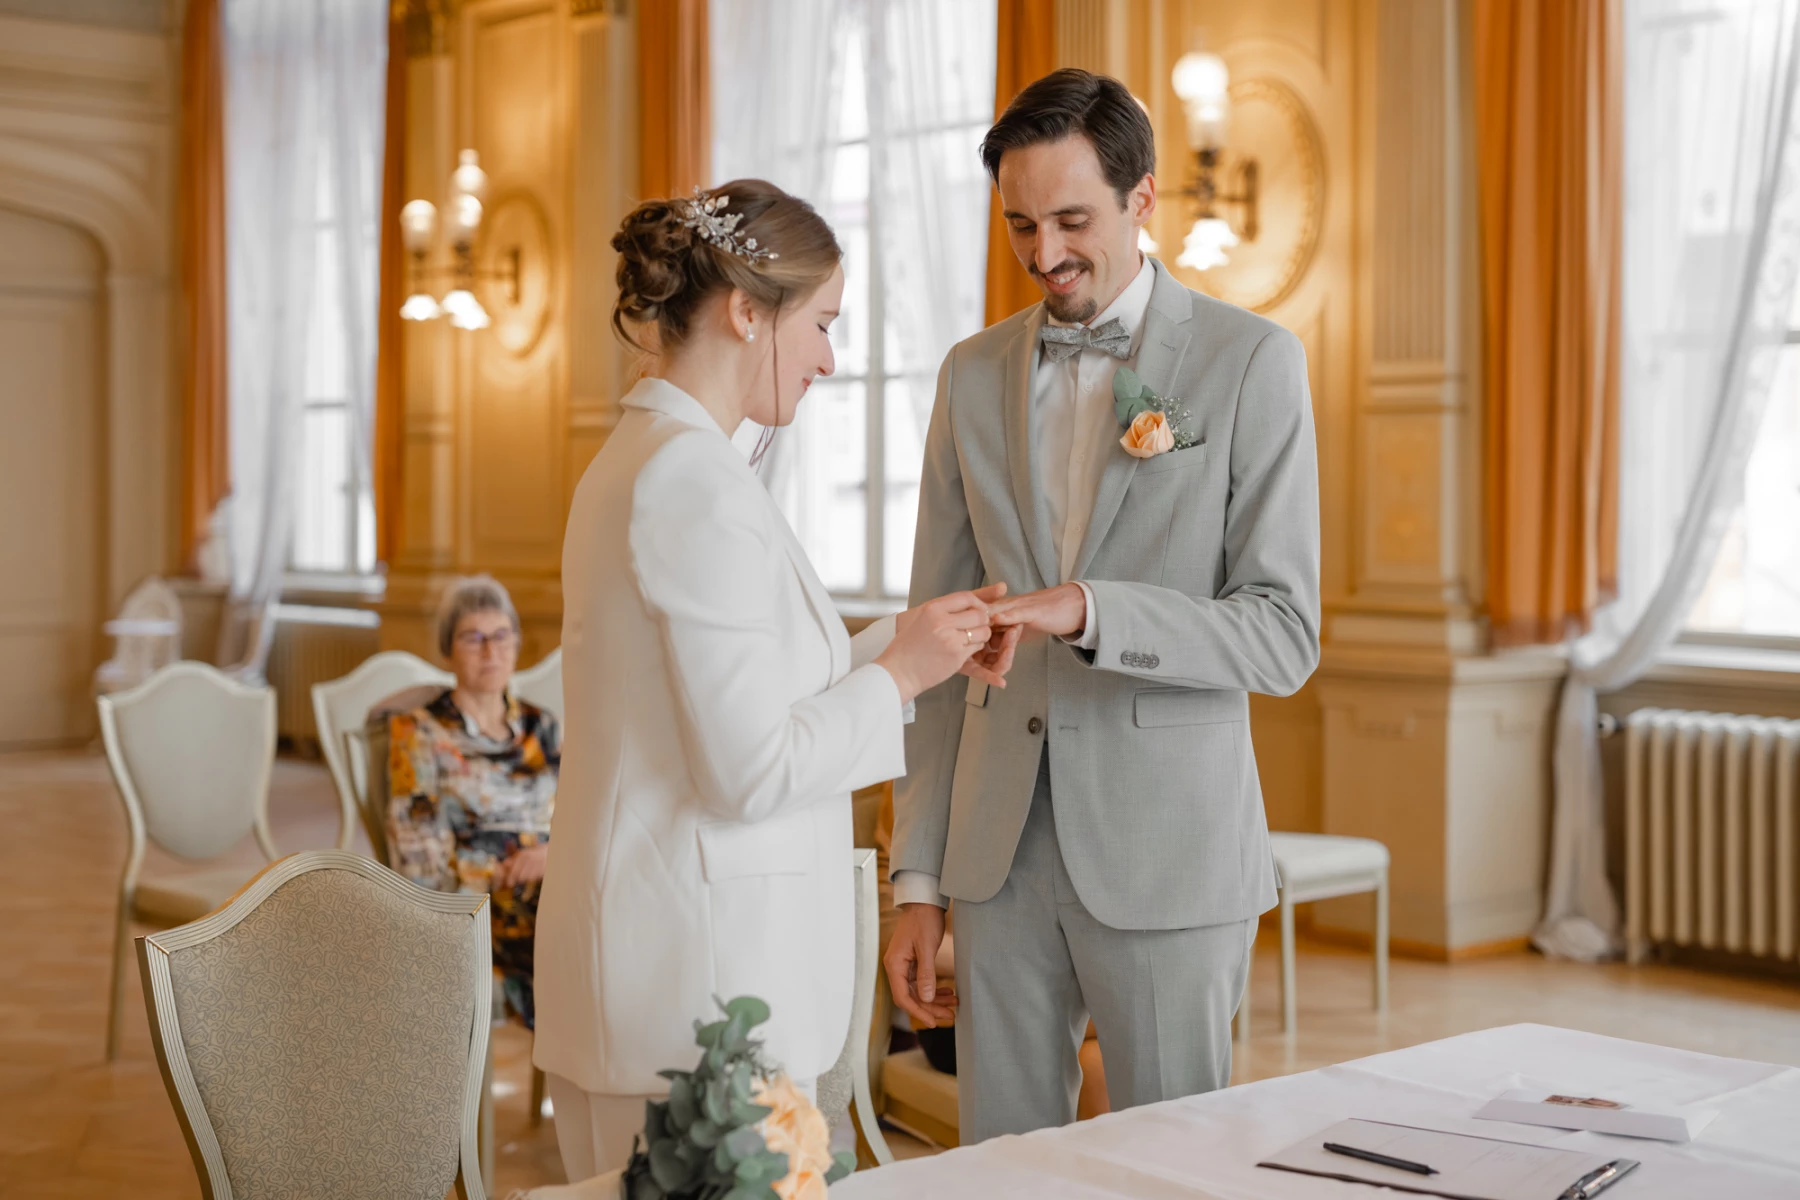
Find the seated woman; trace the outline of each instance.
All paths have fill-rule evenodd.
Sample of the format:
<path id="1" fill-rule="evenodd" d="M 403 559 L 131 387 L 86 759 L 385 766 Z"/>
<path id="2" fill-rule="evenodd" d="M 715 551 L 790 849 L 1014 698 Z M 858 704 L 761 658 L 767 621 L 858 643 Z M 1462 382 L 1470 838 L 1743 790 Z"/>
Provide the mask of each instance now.
<path id="1" fill-rule="evenodd" d="M 417 708 L 384 717 L 388 748 L 388 840 L 396 871 L 433 890 L 489 893 L 493 955 L 509 1007 L 529 1027 L 534 1027 L 533 944 L 560 758 L 560 732 L 554 716 L 520 700 L 509 691 L 519 649 L 519 618 L 505 589 L 489 576 L 458 579 L 447 589 L 438 614 L 438 644 L 457 681 Z"/>

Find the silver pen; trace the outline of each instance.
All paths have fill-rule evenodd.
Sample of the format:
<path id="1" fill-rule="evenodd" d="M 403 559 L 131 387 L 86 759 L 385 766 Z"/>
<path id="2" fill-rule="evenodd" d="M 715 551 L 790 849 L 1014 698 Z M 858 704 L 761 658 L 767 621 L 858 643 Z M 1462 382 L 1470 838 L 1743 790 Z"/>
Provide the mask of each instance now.
<path id="1" fill-rule="evenodd" d="M 1590 1200 L 1640 1164 L 1636 1160 L 1620 1159 L 1604 1165 L 1574 1182 L 1557 1200 Z"/>

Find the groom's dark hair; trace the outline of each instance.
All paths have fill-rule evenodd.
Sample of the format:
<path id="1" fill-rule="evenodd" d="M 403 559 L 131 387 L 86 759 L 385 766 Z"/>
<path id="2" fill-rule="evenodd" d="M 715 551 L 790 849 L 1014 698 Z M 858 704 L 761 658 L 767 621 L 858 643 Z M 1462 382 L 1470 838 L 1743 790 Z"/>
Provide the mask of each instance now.
<path id="1" fill-rule="evenodd" d="M 1154 134 L 1147 113 L 1124 85 L 1116 79 L 1075 68 L 1064 68 L 1038 79 L 1019 92 L 984 137 L 979 152 L 990 178 L 997 184 L 1001 157 L 1008 151 L 1082 134 L 1094 146 L 1106 181 L 1114 190 L 1122 208 L 1131 189 L 1155 168 Z"/>

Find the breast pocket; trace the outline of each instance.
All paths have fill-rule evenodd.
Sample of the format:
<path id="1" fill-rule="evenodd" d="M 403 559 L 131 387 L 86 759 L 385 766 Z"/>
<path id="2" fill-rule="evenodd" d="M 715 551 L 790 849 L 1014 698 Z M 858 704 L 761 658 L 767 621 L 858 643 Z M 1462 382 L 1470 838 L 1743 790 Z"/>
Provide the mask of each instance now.
<path id="1" fill-rule="evenodd" d="M 1208 447 L 1205 441 L 1183 450 L 1174 450 L 1140 461 L 1136 474 L 1137 479 L 1169 472 L 1192 469 L 1205 462 Z"/>

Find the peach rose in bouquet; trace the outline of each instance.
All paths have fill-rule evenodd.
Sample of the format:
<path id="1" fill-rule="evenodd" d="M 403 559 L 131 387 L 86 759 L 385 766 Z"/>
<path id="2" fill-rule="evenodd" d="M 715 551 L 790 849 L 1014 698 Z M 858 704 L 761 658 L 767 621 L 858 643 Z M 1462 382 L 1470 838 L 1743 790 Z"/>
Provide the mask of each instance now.
<path id="1" fill-rule="evenodd" d="M 816 1105 L 783 1073 L 760 1081 L 753 1093 L 753 1102 L 772 1109 L 759 1125 L 767 1150 L 786 1155 L 789 1166 L 788 1174 L 772 1185 L 780 1200 L 824 1200 L 827 1194 L 827 1176 L 834 1166 L 829 1125 Z"/>

